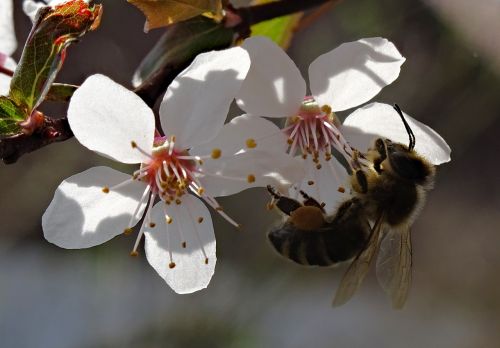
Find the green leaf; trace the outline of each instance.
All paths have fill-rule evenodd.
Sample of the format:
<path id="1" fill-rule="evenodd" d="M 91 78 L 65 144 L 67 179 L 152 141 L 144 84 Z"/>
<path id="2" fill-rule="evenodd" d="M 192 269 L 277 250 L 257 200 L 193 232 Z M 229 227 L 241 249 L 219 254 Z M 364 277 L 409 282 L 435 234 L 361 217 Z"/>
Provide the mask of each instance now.
<path id="1" fill-rule="evenodd" d="M 0 139 L 4 137 L 16 134 L 21 131 L 20 122 L 24 121 L 26 116 L 24 112 L 11 100 L 5 96 L 0 96 Z"/>
<path id="2" fill-rule="evenodd" d="M 67 84 L 65 84 L 53 83 L 48 92 L 45 98 L 45 100 L 54 101 L 64 101 L 66 102 L 70 100 L 73 94 L 76 90 L 78 86 Z"/>
<path id="3" fill-rule="evenodd" d="M 295 30 L 303 16 L 303 13 L 298 13 L 296 14 L 280 17 L 254 25 L 251 28 L 252 36 L 265 36 L 269 38 L 286 50 L 289 46 Z M 269 2 L 271 0 L 254 0 L 252 4 L 261 4 Z"/>
<path id="4" fill-rule="evenodd" d="M 55 7 L 46 7 L 40 11 L 26 42 L 21 59 L 11 82 L 10 97 L 17 105 L 25 111 L 25 115 L 29 115 L 43 101 L 64 61 L 67 47 L 82 36 L 88 31 L 96 28 L 99 24 L 101 5 L 90 5 L 82 0 L 73 0 Z"/>
<path id="5" fill-rule="evenodd" d="M 198 16 L 189 20 L 175 24 L 167 28 L 166 32 L 144 59 L 136 71 L 133 78 L 133 83 L 136 87 L 163 70 L 171 68 L 177 70 L 182 67 L 186 67 L 198 54 L 207 51 L 229 47 L 233 41 L 234 31 L 229 28 L 225 28 L 223 24 L 218 23 L 211 19 L 202 16 Z"/>

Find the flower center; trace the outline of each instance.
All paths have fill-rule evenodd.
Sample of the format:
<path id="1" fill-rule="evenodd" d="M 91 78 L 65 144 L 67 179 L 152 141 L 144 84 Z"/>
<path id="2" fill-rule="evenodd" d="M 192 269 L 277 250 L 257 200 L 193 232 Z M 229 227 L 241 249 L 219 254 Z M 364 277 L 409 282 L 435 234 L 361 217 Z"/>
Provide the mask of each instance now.
<path id="1" fill-rule="evenodd" d="M 196 169 L 197 165 L 196 161 L 190 156 L 188 150 L 177 150 L 174 146 L 174 137 L 170 141 L 165 137 L 155 139 L 150 161 L 142 164 L 140 169 L 135 174 L 139 180 L 146 182 L 151 186 L 151 191 L 159 196 L 165 202 L 169 203 L 181 197 L 185 194 L 187 189 L 193 182 L 193 173 Z"/>
<path id="2" fill-rule="evenodd" d="M 300 154 L 305 158 L 309 155 L 313 155 L 313 159 L 316 162 L 320 154 L 323 153 L 327 161 L 331 159 L 333 148 L 340 152 L 347 160 L 352 154 L 352 150 L 342 135 L 339 129 L 341 124 L 329 105 L 319 106 L 313 97 L 306 97 L 296 115 L 287 119 L 286 125 L 283 130 L 288 137 L 289 153 L 293 155 Z"/>

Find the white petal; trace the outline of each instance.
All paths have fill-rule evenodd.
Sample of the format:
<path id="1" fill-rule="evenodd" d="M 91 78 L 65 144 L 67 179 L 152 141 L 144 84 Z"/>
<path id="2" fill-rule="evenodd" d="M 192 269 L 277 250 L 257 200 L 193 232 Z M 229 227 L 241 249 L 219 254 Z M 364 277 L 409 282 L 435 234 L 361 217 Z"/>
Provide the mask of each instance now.
<path id="1" fill-rule="evenodd" d="M 9 56 L 16 50 L 17 46 L 17 42 L 15 34 L 13 15 L 13 0 L 1 0 L 0 3 L 0 52 Z"/>
<path id="2" fill-rule="evenodd" d="M 26 15 L 33 21 L 34 21 L 38 10 L 46 5 L 40 2 L 40 3 L 36 1 L 32 0 L 24 0 L 23 5 L 23 10 Z"/>
<path id="3" fill-rule="evenodd" d="M 369 100 L 379 93 L 383 87 L 391 83 L 399 76 L 400 66 L 404 63 L 405 59 L 391 42 L 383 38 L 365 38 L 354 42 L 345 43 L 331 51 L 318 57 L 309 67 L 310 87 L 313 95 L 320 105 L 328 104 L 336 111 L 342 111 L 359 105 Z"/>
<path id="4" fill-rule="evenodd" d="M 0 95 L 6 95 L 9 93 L 10 87 L 11 77 L 0 73 Z M 17 65 L 13 59 L 9 57 L 5 57 L 5 60 L 3 64 L 4 67 L 12 71 L 14 71 L 15 70 Z M 0 65 L 2 65 L 2 63 L 0 60 Z M 0 55 L 1 56 L 1 52 Z"/>
<path id="5" fill-rule="evenodd" d="M 270 40 L 264 37 L 253 37 L 246 40 L 242 47 L 248 51 L 252 64 L 250 70 L 237 98 L 237 102 L 240 107 L 249 114 L 260 116 L 277 117 L 288 117 L 296 114 L 306 94 L 306 84 L 296 65 L 282 49 Z"/>
<path id="6" fill-rule="evenodd" d="M 250 150 L 247 145 L 247 141 L 254 141 L 256 145 L 254 149 L 268 151 L 285 152 L 288 146 L 287 141 L 287 137 L 281 130 L 281 129 L 271 122 L 261 117 L 254 117 L 247 115 L 242 115 L 232 119 L 229 123 L 225 124 L 222 129 L 213 140 L 207 143 L 197 146 L 189 151 L 193 155 L 197 155 L 201 156 L 210 154 L 212 150 L 216 148 L 221 149 L 223 156 L 232 155 L 242 151 L 246 151 Z"/>
<path id="7" fill-rule="evenodd" d="M 127 225 L 139 204 L 140 199 L 146 187 L 142 182 L 133 182 L 126 186 L 112 190 L 107 194 L 102 191 L 103 187 L 110 187 L 131 178 L 131 176 L 106 167 L 95 167 L 73 176 L 63 181 L 57 189 L 53 199 L 43 216 L 42 223 L 45 238 L 50 242 L 64 248 L 73 249 L 90 247 L 101 244 L 122 233 L 125 228 L 133 227 L 142 216 L 146 204 L 143 203 L 132 222 L 132 226 Z"/>
<path id="8" fill-rule="evenodd" d="M 290 197 L 297 199 L 301 202 L 303 199 L 299 192 L 301 189 L 320 203 L 325 203 L 325 210 L 327 214 L 333 214 L 341 202 L 349 197 L 348 193 L 349 187 L 348 179 L 349 175 L 343 166 L 334 158 L 326 162 L 321 155 L 319 161 L 321 168 L 317 169 L 317 164 L 313 162 L 310 155 L 306 159 L 302 159 L 302 165 L 305 167 L 306 173 L 303 180 L 290 189 Z M 345 193 L 339 192 L 339 187 L 345 188 Z"/>
<path id="9" fill-rule="evenodd" d="M 394 142 L 400 143 L 408 145 L 409 141 L 409 137 L 407 133 L 400 117 L 391 105 L 380 103 L 372 103 L 355 111 L 347 117 L 342 127 L 342 131 L 351 145 L 361 151 L 366 151 L 372 144 L 374 139 L 378 137 L 388 138 Z M 442 137 L 432 129 L 424 124 L 414 119 L 405 113 L 405 118 L 415 135 L 416 141 L 415 151 L 423 156 L 433 164 L 436 165 L 450 161 L 450 157 L 451 149 Z"/>
<path id="10" fill-rule="evenodd" d="M 246 75 L 250 66 L 250 61 L 246 51 L 238 47 L 220 51 L 214 51 L 198 55 L 190 66 L 177 76 L 168 88 L 160 107 L 160 120 L 165 135 L 170 136 L 175 135 L 177 146 L 182 149 L 186 149 L 213 139 L 222 127 L 227 117 L 228 110 Z"/>
<path id="11" fill-rule="evenodd" d="M 254 150 L 226 158 L 222 158 L 215 160 L 206 160 L 202 168 L 206 174 L 199 179 L 208 194 L 215 197 L 231 195 L 252 187 L 263 187 L 271 185 L 280 189 L 284 190 L 304 176 L 304 170 L 300 161 L 284 152 L 280 153 L 276 152 Z M 253 182 L 249 182 L 249 175 L 256 180 Z"/>
<path id="12" fill-rule="evenodd" d="M 152 221 L 156 223 L 155 228 L 147 227 L 145 233 L 145 249 L 148 262 L 176 293 L 182 294 L 191 293 L 207 287 L 215 270 L 216 258 L 216 244 L 212 221 L 209 211 L 201 201 L 191 195 L 184 195 L 181 205 L 172 204 L 167 206 L 167 213 L 173 220 L 171 224 L 166 223 L 166 218 L 164 212 L 165 203 L 159 202 L 152 209 Z M 170 251 L 172 255 L 172 260 L 175 264 L 175 268 L 170 268 Z M 197 222 L 200 217 L 204 219 L 201 223 Z M 186 242 L 186 248 L 182 247 L 182 242 Z M 208 259 L 208 264 L 205 263 L 205 254 Z M 203 245 L 204 255 L 201 247 Z"/>
<path id="13" fill-rule="evenodd" d="M 131 144 L 132 140 L 142 149 L 148 153 L 152 150 L 155 128 L 154 114 L 150 108 L 135 94 L 103 75 L 94 75 L 89 77 L 75 93 L 71 99 L 68 111 L 68 119 L 70 126 L 79 142 L 88 148 L 123 163 L 138 163 L 146 161 L 148 157 L 136 149 L 132 148 Z"/>

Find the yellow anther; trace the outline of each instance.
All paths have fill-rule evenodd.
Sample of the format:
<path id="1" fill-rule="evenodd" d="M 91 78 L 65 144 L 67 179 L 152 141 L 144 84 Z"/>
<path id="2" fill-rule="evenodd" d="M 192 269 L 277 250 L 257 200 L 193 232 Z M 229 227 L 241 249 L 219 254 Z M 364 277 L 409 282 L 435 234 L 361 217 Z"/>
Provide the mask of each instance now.
<path id="1" fill-rule="evenodd" d="M 324 113 L 328 115 L 331 114 L 332 110 L 332 108 L 328 105 L 323 105 L 321 108 L 321 109 Z"/>
<path id="2" fill-rule="evenodd" d="M 186 248 L 187 246 L 187 241 L 186 243 L 185 241 L 181 243 L 182 248 Z"/>
<path id="3" fill-rule="evenodd" d="M 201 160 L 198 160 L 199 165 L 203 165 L 204 164 L 203 160 L 199 159 Z"/>
<path id="4" fill-rule="evenodd" d="M 134 147 L 134 150 L 137 146 L 137 143 L 135 141 L 131 141 L 131 145 L 133 149 Z"/>
<path id="5" fill-rule="evenodd" d="M 205 258 L 205 264 L 208 264 L 209 263 L 209 259 L 207 258 Z"/>
<path id="6" fill-rule="evenodd" d="M 139 253 L 136 251 L 132 251 L 130 254 L 130 256 L 135 257 L 139 256 Z"/>
<path id="7" fill-rule="evenodd" d="M 157 225 L 153 222 L 152 222 L 148 225 L 152 228 L 153 228 Z"/>
<path id="8" fill-rule="evenodd" d="M 291 145 L 293 144 L 293 139 L 292 138 L 288 138 L 287 141 L 288 144 Z"/>
<path id="9" fill-rule="evenodd" d="M 176 199 L 175 202 L 178 206 L 179 205 L 183 202 L 179 199 Z"/>
<path id="10" fill-rule="evenodd" d="M 123 232 L 125 235 L 130 235 L 133 231 L 133 229 L 131 228 L 125 228 Z"/>
<path id="11" fill-rule="evenodd" d="M 200 187 L 197 191 L 199 195 L 203 195 L 205 191 L 206 190 L 202 187 Z"/>
<path id="12" fill-rule="evenodd" d="M 270 211 L 271 210 L 276 206 L 272 203 L 267 203 L 266 205 L 266 209 Z"/>
<path id="13" fill-rule="evenodd" d="M 211 155 L 212 159 L 216 159 L 220 158 L 221 154 L 221 150 L 217 148 L 215 149 L 213 149 Z"/>
<path id="14" fill-rule="evenodd" d="M 171 224 L 173 222 L 173 218 L 171 217 L 167 217 L 166 220 L 167 224 Z"/>
<path id="15" fill-rule="evenodd" d="M 103 187 L 102 190 L 102 192 L 108 194 L 110 191 L 109 187 Z"/>
<path id="16" fill-rule="evenodd" d="M 256 178 L 255 179 L 255 175 L 251 174 L 247 176 L 247 181 L 248 183 L 252 183 L 255 182 Z"/>
<path id="17" fill-rule="evenodd" d="M 313 185 L 314 185 L 314 181 L 311 180 L 306 183 L 310 186 Z"/>
<path id="18" fill-rule="evenodd" d="M 223 211 L 223 207 L 219 206 L 214 209 L 217 211 Z"/>
<path id="19" fill-rule="evenodd" d="M 204 218 L 203 217 L 199 217 L 197 221 L 199 221 L 197 222 L 201 224 L 204 220 Z"/>
<path id="20" fill-rule="evenodd" d="M 307 158 L 307 154 L 305 152 L 303 155 L 302 153 L 302 158 L 305 159 Z"/>
<path id="21" fill-rule="evenodd" d="M 323 167 L 322 166 L 321 164 L 317 164 L 316 167 L 317 170 L 319 170 Z"/>
<path id="22" fill-rule="evenodd" d="M 345 188 L 341 186 L 338 187 L 338 192 L 343 193 L 345 192 Z"/>
<path id="23" fill-rule="evenodd" d="M 169 266 L 170 270 L 171 269 L 175 268 L 176 264 L 174 262 L 170 262 L 168 266 Z"/>
<path id="24" fill-rule="evenodd" d="M 246 146 L 249 148 L 255 148 L 257 145 L 256 141 L 252 138 L 250 138 L 246 140 Z"/>

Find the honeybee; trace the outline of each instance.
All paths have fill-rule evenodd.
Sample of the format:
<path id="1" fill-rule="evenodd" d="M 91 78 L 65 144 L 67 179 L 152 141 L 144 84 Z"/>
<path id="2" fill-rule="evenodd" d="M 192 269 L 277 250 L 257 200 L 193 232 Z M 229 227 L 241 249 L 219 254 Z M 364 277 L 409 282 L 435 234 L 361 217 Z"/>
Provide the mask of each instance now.
<path id="1" fill-rule="evenodd" d="M 393 308 L 402 308 L 407 298 L 411 280 L 412 252 L 410 229 L 424 202 L 426 193 L 432 188 L 435 172 L 434 166 L 414 151 L 415 137 L 399 106 L 395 105 L 395 110 L 399 114 L 409 136 L 409 146 L 395 143 L 388 139 L 377 138 L 366 154 L 361 155 L 370 165 L 362 165 L 354 156 L 351 166 L 351 198 L 343 202 L 333 216 L 327 216 L 321 204 L 303 192 L 304 202 L 302 203 L 279 194 L 269 187 L 269 191 L 276 201 L 276 206 L 289 217 L 282 225 L 269 231 L 268 237 L 275 249 L 283 256 L 303 265 L 328 266 L 353 259 L 342 279 L 333 301 L 335 307 L 347 302 L 359 287 L 367 273 L 374 258 L 378 253 L 376 264 L 377 278 L 383 289 L 391 297 Z"/>

